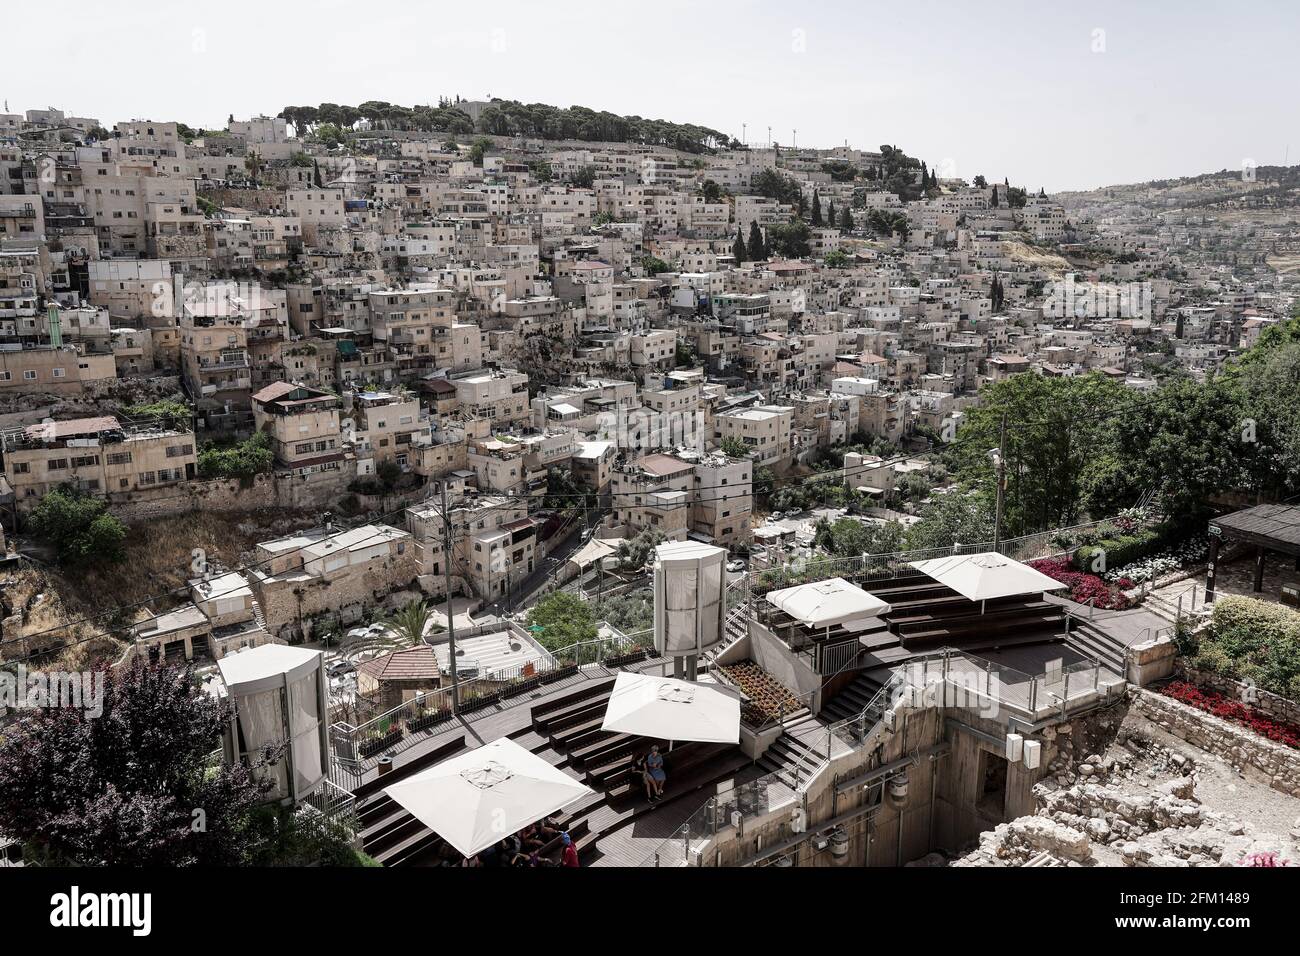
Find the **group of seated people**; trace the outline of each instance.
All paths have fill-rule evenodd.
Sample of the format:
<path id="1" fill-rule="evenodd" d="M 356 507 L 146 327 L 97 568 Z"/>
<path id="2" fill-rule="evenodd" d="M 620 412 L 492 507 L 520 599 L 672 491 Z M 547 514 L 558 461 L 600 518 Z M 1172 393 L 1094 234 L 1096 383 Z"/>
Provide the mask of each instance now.
<path id="1" fill-rule="evenodd" d="M 666 775 L 663 756 L 659 752 L 658 744 L 652 746 L 646 755 L 633 758 L 633 772 L 640 775 L 646 790 L 648 802 L 653 804 L 662 798 L 664 787 L 666 783 Z"/>
<path id="2" fill-rule="evenodd" d="M 444 847 L 444 865 L 469 867 L 510 868 L 547 867 L 579 867 L 577 848 L 568 833 L 561 831 L 553 816 L 548 816 L 469 858 L 462 857 L 449 847 Z M 542 855 L 542 850 L 558 836 L 560 838 L 562 849 L 560 861 L 556 862 Z"/>

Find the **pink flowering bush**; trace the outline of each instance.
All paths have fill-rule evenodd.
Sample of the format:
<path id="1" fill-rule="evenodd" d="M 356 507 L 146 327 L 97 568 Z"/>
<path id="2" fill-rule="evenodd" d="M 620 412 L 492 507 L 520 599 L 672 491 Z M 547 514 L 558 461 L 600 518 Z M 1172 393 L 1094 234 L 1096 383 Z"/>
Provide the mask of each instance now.
<path id="1" fill-rule="evenodd" d="M 1092 601 L 1096 608 L 1121 610 L 1129 607 L 1131 603 L 1120 586 L 1121 582 L 1109 583 L 1098 575 L 1074 570 L 1068 558 L 1044 558 L 1029 562 L 1030 566 L 1070 588 L 1069 598 L 1074 602 L 1086 604 Z"/>

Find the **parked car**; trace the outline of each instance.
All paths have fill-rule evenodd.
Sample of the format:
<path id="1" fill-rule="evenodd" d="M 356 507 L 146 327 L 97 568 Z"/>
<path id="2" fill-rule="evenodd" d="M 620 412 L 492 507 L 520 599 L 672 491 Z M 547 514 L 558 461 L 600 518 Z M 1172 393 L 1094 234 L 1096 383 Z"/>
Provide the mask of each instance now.
<path id="1" fill-rule="evenodd" d="M 742 560 L 734 559 L 727 562 L 726 567 L 727 571 L 735 573 L 744 571 L 746 566 Z"/>
<path id="2" fill-rule="evenodd" d="M 356 672 L 356 667 L 352 662 L 345 660 L 339 660 L 333 662 L 327 666 L 327 674 L 331 677 L 337 677 Z"/>

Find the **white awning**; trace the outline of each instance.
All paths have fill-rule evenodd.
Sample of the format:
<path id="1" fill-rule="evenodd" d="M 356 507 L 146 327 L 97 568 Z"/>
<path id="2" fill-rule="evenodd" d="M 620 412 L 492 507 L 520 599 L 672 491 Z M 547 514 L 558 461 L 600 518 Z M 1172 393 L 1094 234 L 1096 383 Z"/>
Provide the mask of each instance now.
<path id="1" fill-rule="evenodd" d="M 617 677 L 602 724 L 602 730 L 633 734 L 672 741 L 691 741 L 725 743 L 739 743 L 740 698 L 719 686 L 621 670 Z"/>
<path id="2" fill-rule="evenodd" d="M 1009 596 L 1034 594 L 1061 589 L 1067 586 L 1028 566 L 994 551 L 969 555 L 958 555 L 910 563 L 912 567 L 926 574 L 972 601 L 980 601 Z"/>
<path id="3" fill-rule="evenodd" d="M 468 858 L 527 826 L 594 792 L 590 789 L 508 738 L 501 738 L 468 753 L 447 760 L 412 777 L 385 788 L 384 792 Z"/>
<path id="4" fill-rule="evenodd" d="M 845 579 L 838 577 L 770 592 L 765 596 L 768 602 L 797 620 L 812 627 L 827 627 L 878 616 L 890 611 L 890 605 Z"/>
<path id="5" fill-rule="evenodd" d="M 619 545 L 623 539 L 593 539 L 586 544 L 576 553 L 570 557 L 569 561 L 581 569 L 603 558 L 611 556 L 617 553 Z"/>

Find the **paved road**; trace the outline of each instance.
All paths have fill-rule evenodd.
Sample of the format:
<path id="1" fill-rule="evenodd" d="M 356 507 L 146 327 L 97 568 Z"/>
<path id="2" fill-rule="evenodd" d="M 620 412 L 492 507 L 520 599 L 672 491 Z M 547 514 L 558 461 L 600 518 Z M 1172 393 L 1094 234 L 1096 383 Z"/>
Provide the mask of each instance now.
<path id="1" fill-rule="evenodd" d="M 575 521 L 565 536 L 551 545 L 550 553 L 534 571 L 518 586 L 511 589 L 506 601 L 502 602 L 505 610 L 509 611 L 521 606 L 548 580 L 552 577 L 585 542 L 586 525 L 581 521 Z M 485 610 L 493 610 L 498 605 L 489 605 Z"/>

